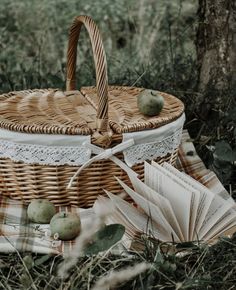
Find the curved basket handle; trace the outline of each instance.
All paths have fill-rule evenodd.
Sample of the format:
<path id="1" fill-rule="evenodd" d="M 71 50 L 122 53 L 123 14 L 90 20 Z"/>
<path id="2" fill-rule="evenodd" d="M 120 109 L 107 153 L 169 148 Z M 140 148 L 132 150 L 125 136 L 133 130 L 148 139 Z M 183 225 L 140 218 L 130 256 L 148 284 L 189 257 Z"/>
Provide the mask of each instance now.
<path id="1" fill-rule="evenodd" d="M 90 17 L 86 16 L 79 16 L 74 19 L 71 29 L 70 27 L 69 40 L 67 55 L 67 77 L 66 90 L 75 90 L 76 82 L 75 77 L 76 69 L 77 49 L 77 45 L 82 25 L 84 25 L 89 34 L 92 46 L 94 60 L 96 72 L 96 84 L 98 99 L 97 119 L 96 122 L 97 131 L 102 132 L 108 132 L 108 87 L 107 68 L 106 57 L 101 37 L 98 28 L 94 22 Z"/>

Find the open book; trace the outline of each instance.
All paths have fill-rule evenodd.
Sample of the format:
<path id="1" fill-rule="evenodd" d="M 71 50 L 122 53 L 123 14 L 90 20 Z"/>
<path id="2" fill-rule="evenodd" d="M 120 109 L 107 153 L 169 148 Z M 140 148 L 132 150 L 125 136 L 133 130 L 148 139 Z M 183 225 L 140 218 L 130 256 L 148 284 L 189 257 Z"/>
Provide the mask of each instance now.
<path id="1" fill-rule="evenodd" d="M 145 164 L 144 183 L 138 178 L 131 169 L 128 173 L 133 189 L 128 186 L 117 178 L 125 193 L 129 195 L 133 200 L 133 204 L 127 202 L 119 196 L 115 195 L 110 192 L 106 191 L 108 198 L 100 196 L 97 200 L 94 206 L 95 211 L 102 211 L 113 208 L 109 217 L 109 223 L 118 223 L 123 224 L 126 228 L 126 234 L 131 240 L 143 234 L 149 235 L 153 238 L 165 242 L 174 242 L 179 243 L 191 241 L 212 241 L 220 236 L 236 230 L 236 205 L 233 199 L 228 195 L 221 196 L 212 192 L 206 187 L 188 175 L 179 171 L 168 163 L 164 163 L 162 166 L 153 161 Z"/>

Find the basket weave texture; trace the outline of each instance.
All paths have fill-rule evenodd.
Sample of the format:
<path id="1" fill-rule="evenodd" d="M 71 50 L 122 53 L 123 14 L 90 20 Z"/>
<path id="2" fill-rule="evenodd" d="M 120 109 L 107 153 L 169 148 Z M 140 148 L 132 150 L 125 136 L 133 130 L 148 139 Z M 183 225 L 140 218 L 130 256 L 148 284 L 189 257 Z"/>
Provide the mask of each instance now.
<path id="1" fill-rule="evenodd" d="M 184 113 L 184 105 L 180 100 L 173 96 L 159 91 L 164 98 L 164 108 L 158 116 L 148 117 L 141 114 L 137 107 L 137 96 L 144 88 L 117 86 L 108 86 L 106 58 L 100 34 L 97 27 L 91 18 L 86 16 L 79 16 L 74 20 L 70 32 L 68 50 L 67 77 L 67 88 L 65 92 L 53 89 L 21 91 L 0 95 L 0 128 L 12 131 L 36 134 L 90 135 L 92 143 L 104 148 L 110 148 L 122 142 L 122 133 L 133 132 L 154 129 L 170 123 L 179 118 Z M 114 176 L 118 177 L 129 184 L 128 176 L 122 169 L 110 160 L 96 161 L 83 170 L 73 183 L 71 189 L 66 188 L 70 179 L 77 170 L 78 166 L 63 165 L 59 166 L 32 164 L 14 161 L 9 158 L 0 158 L 0 190 L 4 195 L 23 200 L 28 203 L 34 198 L 48 198 L 57 205 L 73 205 L 83 207 L 88 207 L 92 205 L 99 194 L 104 194 L 103 188 L 114 193 L 120 193 L 120 187 Z M 96 87 L 84 87 L 77 91 L 75 87 L 75 77 L 77 53 L 77 45 L 82 25 L 86 27 L 89 34 L 92 46 L 96 71 Z M 156 159 L 158 163 L 167 162 L 174 164 L 178 148 L 171 153 Z M 143 163 L 132 166 L 134 170 L 143 178 Z M 123 153 L 115 155 L 124 161 Z M 5 137 L 0 135 L 0 139 Z"/>

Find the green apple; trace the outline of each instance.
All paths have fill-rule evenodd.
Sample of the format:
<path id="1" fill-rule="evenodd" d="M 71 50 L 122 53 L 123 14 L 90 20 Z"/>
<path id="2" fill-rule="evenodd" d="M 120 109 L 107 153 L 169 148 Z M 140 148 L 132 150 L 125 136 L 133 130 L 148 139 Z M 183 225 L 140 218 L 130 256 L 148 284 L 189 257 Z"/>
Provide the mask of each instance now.
<path id="1" fill-rule="evenodd" d="M 149 116 L 153 116 L 158 115 L 161 111 L 164 105 L 164 98 L 156 91 L 144 89 L 137 97 L 137 104 L 140 112 L 145 115 Z"/>
<path id="2" fill-rule="evenodd" d="M 46 224 L 50 222 L 51 218 L 55 215 L 56 211 L 56 209 L 53 203 L 46 199 L 36 199 L 32 200 L 27 209 L 27 214 L 29 219 L 34 222 L 37 223 L 42 224 Z"/>
<path id="3" fill-rule="evenodd" d="M 75 238 L 80 233 L 81 227 L 81 223 L 80 218 L 77 214 L 63 211 L 53 216 L 50 223 L 50 228 L 52 236 L 56 234 L 58 234 L 59 239 L 64 240 L 71 240 Z"/>

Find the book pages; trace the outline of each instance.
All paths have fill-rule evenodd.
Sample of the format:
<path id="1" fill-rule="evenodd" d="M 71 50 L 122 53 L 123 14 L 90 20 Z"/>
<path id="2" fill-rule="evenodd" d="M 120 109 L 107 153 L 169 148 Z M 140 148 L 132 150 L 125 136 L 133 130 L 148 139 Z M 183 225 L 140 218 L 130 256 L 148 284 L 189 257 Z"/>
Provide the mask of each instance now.
<path id="1" fill-rule="evenodd" d="M 215 174 L 211 171 L 206 174 L 202 176 L 198 179 L 199 182 L 204 185 L 207 183 L 209 185 L 206 187 L 210 187 L 212 192 L 217 195 L 218 195 L 224 199 L 227 200 L 232 203 L 232 205 L 236 206 L 234 199 L 232 198 L 221 183 L 222 182 L 215 182 L 215 178 L 216 178 Z M 182 173 L 186 175 L 186 173 L 182 172 Z"/>
<path id="2" fill-rule="evenodd" d="M 165 234 L 165 241 L 172 241 L 174 238 L 174 241 L 179 241 L 179 239 L 176 233 L 169 223 L 167 219 L 164 216 L 162 212 L 159 207 L 154 204 L 147 199 L 146 199 L 142 196 L 134 191 L 130 188 L 124 183 L 120 180 L 118 178 L 118 180 L 120 184 L 126 192 L 135 202 L 138 206 L 142 208 L 145 213 L 157 224 L 159 229 L 161 233 Z"/>
<path id="3" fill-rule="evenodd" d="M 214 225 L 218 225 L 217 224 L 222 217 L 225 217 L 226 213 L 231 216 L 235 218 L 236 218 L 236 212 L 232 210 L 231 215 L 229 210 L 233 207 L 231 202 L 226 201 L 222 198 L 219 196 L 215 195 L 215 197 L 212 202 L 208 212 L 204 221 L 200 229 L 199 233 L 199 237 L 200 239 L 204 237 L 209 230 L 210 229 L 212 229 Z"/>
<path id="4" fill-rule="evenodd" d="M 146 233 L 153 236 L 157 239 L 161 238 L 166 238 L 166 234 L 163 235 L 154 221 L 150 220 L 147 215 L 139 211 L 133 206 L 119 197 L 114 195 L 110 192 L 106 192 L 107 194 L 114 203 L 119 212 L 127 219 L 128 219 L 131 224 L 141 233 Z"/>
<path id="5" fill-rule="evenodd" d="M 232 235 L 236 230 L 236 222 L 235 220 L 233 221 L 225 227 L 220 231 L 213 236 L 208 239 L 211 240 L 209 239 L 213 240 L 221 236 L 224 236 L 226 234 L 230 234 Z"/>
<path id="6" fill-rule="evenodd" d="M 176 177 L 177 178 L 181 180 L 186 184 L 196 190 L 200 193 L 200 198 L 197 210 L 197 214 L 195 224 L 194 234 L 194 238 L 199 238 L 199 232 L 205 219 L 215 195 L 215 194 L 199 182 L 194 179 L 190 176 L 177 170 L 177 169 L 172 166 L 169 166 L 169 164 L 164 162 L 163 167 L 166 169 L 170 172 L 172 172 Z"/>
<path id="7" fill-rule="evenodd" d="M 94 206 L 95 212 L 102 212 L 111 211 L 107 221 L 110 223 L 120 223 L 124 225 L 126 229 L 126 234 L 125 243 L 132 244 L 132 239 L 139 239 L 143 233 L 152 238 L 165 242 L 186 242 L 200 240 L 207 241 L 211 241 L 236 229 L 236 208 L 235 203 L 226 191 L 219 187 L 214 187 L 214 192 L 210 191 L 207 187 L 188 175 L 179 171 L 170 164 L 164 163 L 162 166 L 152 161 L 152 164 L 145 162 L 144 173 L 144 183 L 131 170 L 127 172 L 134 189 L 131 188 L 118 178 L 116 178 L 123 189 L 133 200 L 135 204 L 134 206 L 121 198 L 108 191 L 105 191 L 108 197 L 99 197 Z M 207 184 L 211 179 L 208 171 L 205 177 Z"/>
<path id="8" fill-rule="evenodd" d="M 120 212 L 118 210 L 113 204 L 109 198 L 103 196 L 99 196 L 93 206 L 94 212 L 99 215 L 102 209 L 108 210 L 107 209 L 107 207 L 112 208 L 112 214 L 109 214 L 106 219 L 106 224 L 112 224 L 117 223 L 122 224 L 125 228 L 125 234 L 122 239 L 122 243 L 125 247 L 125 248 L 130 249 L 133 247 L 133 243 L 134 239 L 136 241 L 135 245 L 135 249 L 138 250 L 138 249 L 143 247 L 142 242 L 140 238 L 143 233 L 147 233 L 151 235 L 154 237 L 153 231 L 149 231 L 146 226 L 144 226 L 142 231 L 141 228 L 138 229 L 127 217 Z M 137 227 L 139 228 L 140 224 L 138 221 Z M 145 217 L 145 221 L 147 221 L 147 217 L 146 215 Z M 141 215 L 140 211 L 138 214 Z M 159 237 L 154 236 L 158 239 Z M 145 223 L 148 224 L 147 222 Z"/>
<path id="9" fill-rule="evenodd" d="M 162 172 L 171 178 L 182 186 L 186 187 L 186 188 L 189 192 L 191 194 L 190 199 L 190 219 L 188 233 L 189 231 L 188 239 L 193 239 L 194 230 L 195 226 L 196 219 L 198 207 L 199 205 L 200 195 L 199 191 L 196 190 L 192 188 L 179 179 L 177 179 L 174 175 L 163 168 L 161 167 Z M 158 173 L 160 169 L 151 165 L 146 162 L 145 165 L 145 184 L 156 190 L 160 189 L 159 188 L 159 184 L 158 181 L 159 177 Z"/>
<path id="10" fill-rule="evenodd" d="M 156 191 L 152 189 L 152 187 L 147 184 L 144 183 L 139 179 L 135 176 L 129 173 L 129 177 L 134 188 L 136 192 L 143 196 L 143 197 L 151 202 L 155 205 L 159 207 L 162 212 L 164 216 L 168 221 L 172 228 L 173 229 L 175 229 L 175 233 L 176 233 L 180 241 L 184 241 L 184 237 L 176 217 L 171 205 L 168 199 L 163 196 Z"/>
<path id="11" fill-rule="evenodd" d="M 197 181 L 190 176 L 185 173 L 179 171 L 168 163 L 163 163 L 163 167 L 173 172 L 179 177 L 181 176 L 185 180 L 183 181 L 192 182 L 193 187 L 204 190 L 208 196 L 209 202 L 213 195 L 212 201 L 208 210 L 203 210 L 208 214 L 204 214 L 205 218 L 201 217 L 200 221 L 203 220 L 201 227 L 197 226 L 196 229 L 196 234 L 198 235 L 198 239 L 208 239 L 210 235 L 206 235 L 210 228 L 212 236 L 214 232 L 213 230 L 218 224 L 218 228 L 222 227 L 228 221 L 221 217 L 226 217 L 234 219 L 236 212 L 236 207 L 235 202 L 225 189 L 221 183 L 217 183 L 212 189 L 214 191 L 211 191 L 201 183 Z M 212 178 L 214 176 L 212 172 L 209 172 L 201 178 L 202 182 L 204 178 L 204 180 L 209 182 Z M 218 223 L 220 219 L 221 223 Z"/>
<path id="12" fill-rule="evenodd" d="M 206 240 L 219 235 L 223 232 L 228 230 L 228 229 L 236 220 L 236 212 L 232 208 L 226 212 L 216 223 L 211 226 L 213 227 L 209 227 L 208 230 L 204 236 L 202 236 L 202 239 Z"/>
<path id="13" fill-rule="evenodd" d="M 192 194 L 185 188 L 178 183 L 172 178 L 169 177 L 160 165 L 155 164 L 155 168 L 153 165 L 153 170 L 156 171 L 157 177 L 158 191 L 169 200 L 182 231 L 185 240 L 189 240 L 189 229 L 191 225 L 191 214 Z"/>

